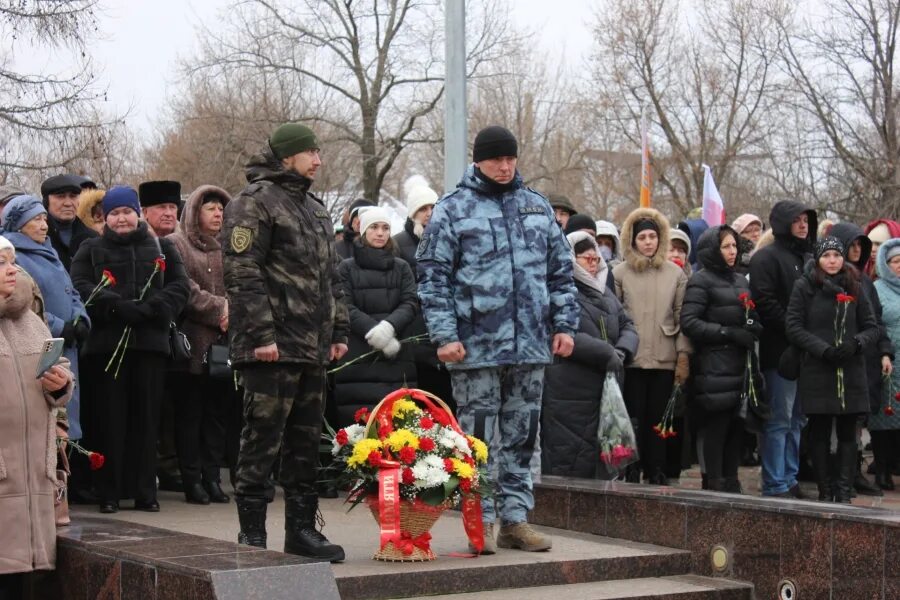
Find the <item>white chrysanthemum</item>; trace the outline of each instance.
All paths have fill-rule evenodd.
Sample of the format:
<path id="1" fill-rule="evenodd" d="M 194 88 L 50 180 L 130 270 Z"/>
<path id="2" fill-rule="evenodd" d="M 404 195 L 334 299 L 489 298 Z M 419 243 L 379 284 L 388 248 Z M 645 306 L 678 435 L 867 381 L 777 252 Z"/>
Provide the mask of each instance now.
<path id="1" fill-rule="evenodd" d="M 412 468 L 412 471 L 415 478 L 414 486 L 418 488 L 430 488 L 442 485 L 449 480 L 449 474 L 443 469 L 443 460 L 433 455 L 429 455 L 416 462 Z"/>
<path id="2" fill-rule="evenodd" d="M 445 448 L 452 449 L 456 447 L 456 441 L 455 436 L 457 435 L 454 431 L 449 428 L 444 428 L 440 435 L 438 441 L 439 445 Z"/>
<path id="3" fill-rule="evenodd" d="M 354 424 L 344 428 L 348 436 L 348 443 L 352 445 L 358 442 L 364 438 L 365 434 L 365 426 L 358 424 Z"/>

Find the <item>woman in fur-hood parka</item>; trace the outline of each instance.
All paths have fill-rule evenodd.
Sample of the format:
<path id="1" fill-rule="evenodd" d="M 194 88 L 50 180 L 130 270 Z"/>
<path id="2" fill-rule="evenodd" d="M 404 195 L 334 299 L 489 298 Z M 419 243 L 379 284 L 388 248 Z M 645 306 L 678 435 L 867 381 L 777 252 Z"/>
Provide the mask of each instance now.
<path id="1" fill-rule="evenodd" d="M 687 278 L 680 268 L 666 258 L 670 240 L 670 224 L 662 214 L 652 208 L 638 208 L 625 219 L 621 233 L 624 262 L 613 270 L 616 294 L 627 312 L 633 318 L 640 340 L 638 351 L 626 370 L 624 396 L 631 417 L 638 421 L 638 443 L 645 480 L 658 484 L 666 484 L 666 443 L 652 431 L 652 426 L 659 422 L 675 381 L 685 384 L 688 374 L 689 341 L 681 332 L 679 324 Z M 656 237 L 656 249 L 642 254 L 638 244 Z"/>

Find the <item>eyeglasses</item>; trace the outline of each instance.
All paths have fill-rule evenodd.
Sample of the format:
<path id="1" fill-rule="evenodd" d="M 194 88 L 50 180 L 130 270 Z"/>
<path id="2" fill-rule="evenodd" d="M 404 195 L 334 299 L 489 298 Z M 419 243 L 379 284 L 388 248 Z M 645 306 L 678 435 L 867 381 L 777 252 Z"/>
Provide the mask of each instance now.
<path id="1" fill-rule="evenodd" d="M 579 255 L 575 258 L 585 260 L 589 265 L 597 265 L 600 261 L 600 257 L 593 257 L 585 255 Z"/>

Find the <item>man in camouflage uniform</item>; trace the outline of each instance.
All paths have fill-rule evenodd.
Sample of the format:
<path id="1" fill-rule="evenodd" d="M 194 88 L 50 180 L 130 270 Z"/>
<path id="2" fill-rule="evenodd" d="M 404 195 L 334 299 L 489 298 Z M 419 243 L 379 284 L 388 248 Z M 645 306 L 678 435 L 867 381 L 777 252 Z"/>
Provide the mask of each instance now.
<path id="1" fill-rule="evenodd" d="M 288 123 L 275 130 L 266 148 L 251 159 L 245 170 L 249 185 L 226 207 L 223 231 L 224 273 L 229 309 L 231 356 L 245 387 L 244 409 L 245 421 L 236 471 L 235 493 L 241 527 L 238 542 L 265 548 L 266 503 L 274 496 L 268 477 L 280 449 L 281 463 L 278 480 L 286 495 L 285 552 L 331 561 L 344 560 L 343 548 L 328 541 L 316 528 L 317 503 L 316 484 L 326 364 L 342 357 L 347 350 L 348 317 L 338 278 L 331 217 L 319 200 L 307 191 L 321 162 L 315 133 L 303 125 Z"/>
<path id="2" fill-rule="evenodd" d="M 516 169 L 517 141 L 510 131 L 496 126 L 483 129 L 476 137 L 471 165 L 456 189 L 438 202 L 417 251 L 420 300 L 431 339 L 438 345 L 438 356 L 449 367 L 461 428 L 500 450 L 489 457 L 489 471 L 497 462 L 498 474 L 494 487 L 502 525 L 495 543 L 493 532 L 496 512 L 493 500 L 482 502 L 485 525 L 485 554 L 496 552 L 496 546 L 534 551 L 550 549 L 552 541 L 529 527 L 525 516 L 533 507 L 532 481 L 529 466 L 537 439 L 545 364 L 552 362 L 552 354 L 569 357 L 574 347 L 573 337 L 578 327 L 578 311 L 569 246 L 554 218 L 553 211 L 545 197 L 525 187 Z M 498 427 L 500 437 L 499 444 L 491 442 Z"/>

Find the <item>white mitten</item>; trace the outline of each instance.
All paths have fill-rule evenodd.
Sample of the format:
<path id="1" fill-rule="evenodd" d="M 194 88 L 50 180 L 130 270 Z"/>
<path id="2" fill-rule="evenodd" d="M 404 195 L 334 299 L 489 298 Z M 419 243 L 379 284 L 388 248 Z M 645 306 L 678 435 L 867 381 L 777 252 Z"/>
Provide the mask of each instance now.
<path id="1" fill-rule="evenodd" d="M 393 326 L 388 322 L 382 319 L 378 324 L 368 331 L 365 337 L 366 341 L 376 350 L 383 350 L 390 340 L 394 339 L 395 332 Z"/>
<path id="2" fill-rule="evenodd" d="M 388 358 L 393 358 L 400 352 L 401 347 L 400 343 L 396 339 L 392 337 L 382 350 L 383 354 Z"/>

